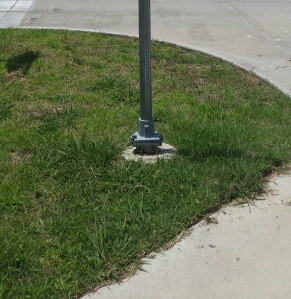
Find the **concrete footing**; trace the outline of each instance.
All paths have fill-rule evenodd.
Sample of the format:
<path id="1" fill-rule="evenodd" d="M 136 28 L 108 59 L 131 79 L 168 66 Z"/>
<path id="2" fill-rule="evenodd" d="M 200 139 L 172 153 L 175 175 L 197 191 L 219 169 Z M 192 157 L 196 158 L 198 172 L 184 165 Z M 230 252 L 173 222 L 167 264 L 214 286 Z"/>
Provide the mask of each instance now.
<path id="1" fill-rule="evenodd" d="M 146 163 L 156 163 L 158 159 L 170 159 L 176 155 L 177 154 L 177 150 L 172 146 L 168 144 L 164 143 L 163 142 L 162 146 L 156 147 L 156 151 L 145 152 L 141 150 L 143 149 L 133 147 L 131 146 L 129 147 L 124 151 L 122 156 L 128 161 L 142 161 Z"/>

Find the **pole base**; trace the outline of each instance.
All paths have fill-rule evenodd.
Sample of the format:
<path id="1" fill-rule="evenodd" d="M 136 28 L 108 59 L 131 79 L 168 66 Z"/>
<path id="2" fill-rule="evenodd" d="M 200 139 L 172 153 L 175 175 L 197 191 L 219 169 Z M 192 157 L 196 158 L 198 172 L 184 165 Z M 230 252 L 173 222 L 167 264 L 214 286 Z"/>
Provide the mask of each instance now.
<path id="1" fill-rule="evenodd" d="M 150 147 L 161 146 L 163 141 L 163 136 L 157 132 L 154 132 L 152 136 L 150 137 L 146 137 L 140 136 L 138 132 L 137 132 L 131 136 L 130 141 L 131 145 L 134 147 Z"/>
<path id="2" fill-rule="evenodd" d="M 157 132 L 156 133 L 153 119 L 143 119 L 139 118 L 138 131 L 130 137 L 130 142 L 133 147 L 143 148 L 146 152 L 147 151 L 151 148 L 158 147 L 156 146 L 161 146 L 163 141 L 163 136 Z"/>

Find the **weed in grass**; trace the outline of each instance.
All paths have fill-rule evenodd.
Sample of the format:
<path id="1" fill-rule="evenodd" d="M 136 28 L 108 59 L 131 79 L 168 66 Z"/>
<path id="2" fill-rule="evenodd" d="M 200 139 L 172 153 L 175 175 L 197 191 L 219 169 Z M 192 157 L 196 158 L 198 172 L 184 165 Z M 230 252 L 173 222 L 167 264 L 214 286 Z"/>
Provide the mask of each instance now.
<path id="1" fill-rule="evenodd" d="M 11 113 L 14 106 L 14 104 L 5 102 L 4 101 L 0 101 L 0 122 L 5 119 L 11 116 Z"/>
<path id="2" fill-rule="evenodd" d="M 74 138 L 70 140 L 60 148 L 58 149 L 58 153 L 59 157 L 57 161 L 57 167 L 63 175 L 68 176 L 79 179 L 80 175 L 86 171 L 93 172 L 95 173 L 100 171 L 100 167 L 102 169 L 109 167 L 113 162 L 116 158 L 118 151 L 117 147 L 112 140 L 108 139 L 103 139 L 95 142 L 87 140 L 83 136 L 79 141 Z"/>
<path id="3" fill-rule="evenodd" d="M 38 125 L 38 130 L 42 133 L 50 133 L 57 130 L 61 128 L 64 128 L 70 126 L 74 123 L 74 121 L 80 117 L 81 111 L 76 109 L 72 107 L 68 109 L 62 107 L 58 107 L 54 110 L 50 111 L 46 111 L 43 113 L 40 111 L 34 116 L 36 120 L 40 121 L 41 122 L 39 126 Z"/>
<path id="4" fill-rule="evenodd" d="M 119 79 L 121 78 L 102 77 L 91 89 L 91 91 L 96 92 L 106 92 L 112 101 L 116 103 L 120 103 L 124 102 L 128 104 L 137 105 L 139 100 L 139 90 L 137 86 L 130 86 L 128 82 L 125 80 Z"/>
<path id="5" fill-rule="evenodd" d="M 71 95 L 63 94 L 55 94 L 52 96 L 48 96 L 46 99 L 48 102 L 60 104 L 66 104 L 71 103 L 73 102 L 73 98 L 75 98 Z"/>

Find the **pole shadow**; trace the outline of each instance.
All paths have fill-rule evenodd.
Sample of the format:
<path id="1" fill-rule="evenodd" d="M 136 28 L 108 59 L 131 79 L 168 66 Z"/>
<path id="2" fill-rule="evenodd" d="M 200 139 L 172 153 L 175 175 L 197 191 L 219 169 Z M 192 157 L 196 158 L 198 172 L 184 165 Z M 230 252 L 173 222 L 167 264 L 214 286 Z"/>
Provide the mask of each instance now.
<path id="1" fill-rule="evenodd" d="M 20 71 L 25 75 L 27 74 L 32 66 L 33 62 L 37 60 L 40 55 L 40 52 L 31 51 L 27 51 L 22 54 L 14 56 L 8 59 L 6 65 L 7 71 L 10 73 L 16 71 Z"/>

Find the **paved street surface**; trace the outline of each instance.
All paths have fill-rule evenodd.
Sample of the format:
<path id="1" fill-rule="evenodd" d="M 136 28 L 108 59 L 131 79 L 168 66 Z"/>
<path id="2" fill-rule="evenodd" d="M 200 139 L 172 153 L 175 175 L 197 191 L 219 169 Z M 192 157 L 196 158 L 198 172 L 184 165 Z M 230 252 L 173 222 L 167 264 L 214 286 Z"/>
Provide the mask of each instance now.
<path id="1" fill-rule="evenodd" d="M 226 207 L 215 215 L 214 223 L 210 224 L 201 223 L 193 227 L 190 236 L 177 243 L 173 248 L 148 261 L 145 267 L 147 273 L 141 272 L 122 284 L 100 289 L 97 293 L 85 296 L 84 299 L 214 299 L 291 299 L 291 176 L 274 178 L 270 185 L 273 191 L 262 200 L 251 206 Z M 215 55 L 254 72 L 269 81 L 291 97 L 291 0 L 152 0 L 152 32 L 153 38 L 200 50 Z M 0 27 L 47 28 L 63 28 L 99 32 L 106 32 L 138 36 L 137 0 L 48 0 L 20 1 L 0 0 Z"/>

